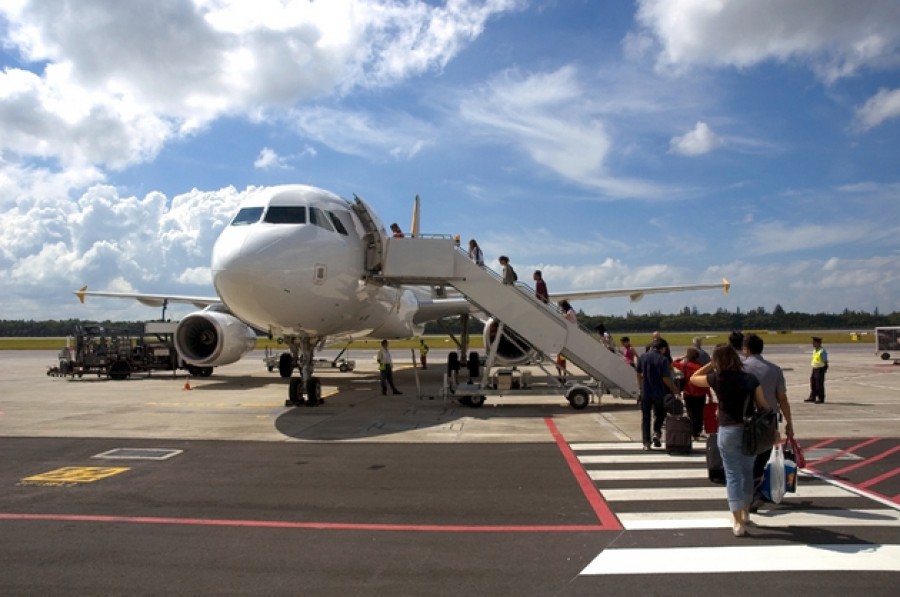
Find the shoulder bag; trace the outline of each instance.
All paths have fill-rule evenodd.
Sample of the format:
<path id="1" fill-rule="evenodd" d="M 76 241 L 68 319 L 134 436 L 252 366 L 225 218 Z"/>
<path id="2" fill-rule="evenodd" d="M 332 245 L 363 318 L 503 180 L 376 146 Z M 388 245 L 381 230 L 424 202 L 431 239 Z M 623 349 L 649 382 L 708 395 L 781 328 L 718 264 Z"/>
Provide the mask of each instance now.
<path id="1" fill-rule="evenodd" d="M 777 413 L 772 410 L 754 410 L 751 414 L 747 415 L 753 395 L 751 392 L 745 401 L 744 410 L 744 422 L 742 444 L 742 448 L 745 455 L 754 456 L 771 450 L 775 443 L 777 435 Z"/>

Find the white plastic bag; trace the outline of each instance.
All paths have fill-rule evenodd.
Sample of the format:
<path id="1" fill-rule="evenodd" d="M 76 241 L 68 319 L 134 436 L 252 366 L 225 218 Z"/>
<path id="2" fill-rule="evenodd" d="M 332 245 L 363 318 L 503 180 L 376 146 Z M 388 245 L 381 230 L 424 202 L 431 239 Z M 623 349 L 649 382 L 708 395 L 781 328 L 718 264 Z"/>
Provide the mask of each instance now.
<path id="1" fill-rule="evenodd" d="M 768 500 L 776 504 L 781 503 L 785 493 L 785 462 L 783 448 L 782 444 L 775 444 L 771 451 L 769 459 L 766 465 L 761 491 Z"/>

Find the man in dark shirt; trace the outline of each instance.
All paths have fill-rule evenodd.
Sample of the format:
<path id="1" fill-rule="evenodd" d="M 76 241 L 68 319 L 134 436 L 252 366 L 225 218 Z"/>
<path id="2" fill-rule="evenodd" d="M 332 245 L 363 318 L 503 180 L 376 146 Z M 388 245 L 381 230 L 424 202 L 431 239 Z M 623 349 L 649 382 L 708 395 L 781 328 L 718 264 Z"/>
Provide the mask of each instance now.
<path id="1" fill-rule="evenodd" d="M 665 354 L 667 343 L 661 338 L 655 338 L 652 343 L 649 350 L 639 357 L 637 367 L 641 388 L 642 432 L 643 450 L 651 450 L 651 416 L 653 424 L 652 446 L 661 448 L 661 431 L 666 414 L 664 406 L 664 398 L 666 394 L 679 395 L 678 390 L 673 381 L 670 361 Z"/>

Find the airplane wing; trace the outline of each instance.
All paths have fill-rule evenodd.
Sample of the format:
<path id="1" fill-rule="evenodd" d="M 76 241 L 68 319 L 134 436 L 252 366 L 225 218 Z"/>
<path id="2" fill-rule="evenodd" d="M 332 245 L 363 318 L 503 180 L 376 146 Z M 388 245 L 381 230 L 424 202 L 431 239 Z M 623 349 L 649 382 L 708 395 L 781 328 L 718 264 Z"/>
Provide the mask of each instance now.
<path id="1" fill-rule="evenodd" d="M 207 297 L 176 295 L 150 294 L 142 293 L 115 292 L 101 291 L 88 291 L 86 285 L 74 293 L 79 299 L 82 304 L 87 296 L 93 296 L 132 299 L 148 306 L 161 307 L 171 303 L 175 303 L 192 304 L 198 308 L 202 308 L 223 302 L 219 297 Z"/>
<path id="2" fill-rule="evenodd" d="M 711 284 L 701 284 L 624 289 L 619 289 L 549 293 L 549 297 L 554 301 L 563 300 L 584 300 L 619 297 L 629 297 L 632 303 L 642 299 L 644 295 L 675 292 L 715 289 L 721 288 L 727 296 L 730 289 L 730 284 L 727 279 L 723 278 L 721 283 Z"/>

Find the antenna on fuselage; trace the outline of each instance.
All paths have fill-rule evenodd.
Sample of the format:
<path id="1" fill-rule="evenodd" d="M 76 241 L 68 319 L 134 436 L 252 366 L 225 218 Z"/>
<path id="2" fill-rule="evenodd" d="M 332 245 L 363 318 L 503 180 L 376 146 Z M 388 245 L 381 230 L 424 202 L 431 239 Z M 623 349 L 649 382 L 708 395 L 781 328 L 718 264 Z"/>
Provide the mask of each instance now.
<path id="1" fill-rule="evenodd" d="M 413 207 L 412 220 L 410 229 L 412 237 L 418 237 L 420 234 L 419 218 L 420 210 L 420 199 L 418 193 L 414 199 Z"/>

